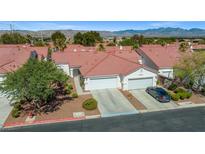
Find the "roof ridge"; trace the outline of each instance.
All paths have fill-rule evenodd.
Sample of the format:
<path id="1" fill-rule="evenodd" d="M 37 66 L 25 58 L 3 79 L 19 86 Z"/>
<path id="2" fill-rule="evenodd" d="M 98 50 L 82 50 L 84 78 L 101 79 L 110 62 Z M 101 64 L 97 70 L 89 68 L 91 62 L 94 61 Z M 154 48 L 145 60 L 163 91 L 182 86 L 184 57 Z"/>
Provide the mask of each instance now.
<path id="1" fill-rule="evenodd" d="M 95 68 L 106 59 L 106 58 L 110 56 L 111 55 L 107 53 L 107 55 L 95 65 L 86 72 L 85 74 L 87 74 L 92 70 Z"/>
<path id="2" fill-rule="evenodd" d="M 13 62 L 15 62 L 15 60 L 12 60 L 8 62 L 1 65 L 0 66 L 1 69 L 2 67 Z"/>
<path id="3" fill-rule="evenodd" d="M 138 64 L 140 63 L 135 62 L 123 57 L 113 54 L 113 56 L 117 57 L 118 58 L 122 59 L 131 63 Z"/>

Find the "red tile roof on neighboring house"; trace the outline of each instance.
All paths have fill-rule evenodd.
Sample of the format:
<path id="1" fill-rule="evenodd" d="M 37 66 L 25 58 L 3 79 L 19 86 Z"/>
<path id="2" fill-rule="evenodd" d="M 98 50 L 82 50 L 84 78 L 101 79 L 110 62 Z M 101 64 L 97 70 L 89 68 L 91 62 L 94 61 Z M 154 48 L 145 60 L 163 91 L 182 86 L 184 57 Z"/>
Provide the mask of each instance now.
<path id="1" fill-rule="evenodd" d="M 41 58 L 40 55 L 42 55 L 46 56 L 47 54 L 47 48 L 45 47 L 30 47 L 23 45 L 0 45 L 0 74 L 4 74 L 9 72 L 17 70 L 20 67 L 29 59 L 31 51 L 35 50 L 38 52 L 39 58 Z"/>
<path id="2" fill-rule="evenodd" d="M 175 44 L 171 44 L 169 45 L 164 46 L 158 45 L 142 45 L 144 46 L 140 47 L 140 51 L 142 52 L 151 59 L 158 68 L 172 68 L 177 62 L 180 57 L 179 46 Z"/>
<path id="3" fill-rule="evenodd" d="M 131 47 L 106 47 L 104 51 L 98 51 L 96 47 L 86 47 L 79 45 L 69 45 L 63 52 L 59 51 L 52 54 L 52 58 L 56 64 L 69 64 L 70 67 L 79 67 L 82 75 L 87 76 L 107 75 L 122 74 L 124 75 L 137 69 L 143 65 L 138 64 L 139 56 L 135 51 L 133 51 Z M 30 52 L 34 50 L 38 52 L 39 58 L 42 56 L 46 57 L 48 48 L 46 47 L 33 47 L 18 45 L 5 45 L 7 46 L 0 45 L 0 61 L 4 60 L 2 61 L 2 68 L 0 64 L 0 73 L 3 74 L 11 71 L 15 71 L 17 69 L 27 61 L 30 55 Z"/>
<path id="4" fill-rule="evenodd" d="M 205 44 L 193 44 L 192 47 L 192 49 L 205 49 Z"/>

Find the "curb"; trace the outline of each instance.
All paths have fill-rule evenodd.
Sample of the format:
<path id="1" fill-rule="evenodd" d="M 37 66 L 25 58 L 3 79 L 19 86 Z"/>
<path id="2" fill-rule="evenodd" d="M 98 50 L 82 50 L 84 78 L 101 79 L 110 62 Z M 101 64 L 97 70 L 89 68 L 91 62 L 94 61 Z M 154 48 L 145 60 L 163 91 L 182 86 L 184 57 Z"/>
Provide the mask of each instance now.
<path id="1" fill-rule="evenodd" d="M 85 119 L 93 119 L 100 118 L 101 117 L 100 113 L 99 115 L 96 115 L 86 116 Z"/>
<path id="2" fill-rule="evenodd" d="M 29 126 L 43 124 L 58 123 L 63 122 L 74 121 L 85 120 L 86 118 L 87 117 L 76 118 L 70 117 L 70 118 L 54 119 L 44 120 L 40 120 L 29 123 L 23 122 L 21 122 L 7 123 L 3 125 L 3 128 L 9 128 L 16 127 L 25 126 Z"/>

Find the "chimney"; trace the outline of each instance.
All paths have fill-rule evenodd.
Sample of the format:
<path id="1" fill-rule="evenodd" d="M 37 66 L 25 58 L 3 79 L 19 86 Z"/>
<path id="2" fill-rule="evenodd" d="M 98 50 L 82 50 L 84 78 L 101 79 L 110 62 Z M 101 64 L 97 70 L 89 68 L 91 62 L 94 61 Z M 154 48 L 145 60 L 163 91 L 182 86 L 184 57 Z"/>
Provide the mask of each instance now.
<path id="1" fill-rule="evenodd" d="M 141 66 L 143 64 L 142 59 L 139 59 L 138 61 Z"/>

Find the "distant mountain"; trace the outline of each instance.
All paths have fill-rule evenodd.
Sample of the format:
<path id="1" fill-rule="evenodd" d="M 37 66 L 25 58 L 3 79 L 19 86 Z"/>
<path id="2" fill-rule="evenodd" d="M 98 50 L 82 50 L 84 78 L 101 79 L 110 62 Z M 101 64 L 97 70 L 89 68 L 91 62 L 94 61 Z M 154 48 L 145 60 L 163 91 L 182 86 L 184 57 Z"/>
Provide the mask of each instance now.
<path id="1" fill-rule="evenodd" d="M 121 37 L 126 36 L 132 36 L 136 34 L 143 35 L 146 37 L 196 37 L 194 38 L 201 37 L 205 37 L 205 31 L 204 29 L 194 28 L 187 30 L 188 29 L 176 28 L 167 27 L 165 28 L 150 29 L 142 30 L 130 30 L 112 31 L 114 32 L 108 31 L 97 31 L 104 37 L 110 37 L 117 36 Z M 56 31 L 57 30 L 46 30 L 36 31 L 20 30 L 16 30 L 16 32 L 18 32 L 24 35 L 29 34 L 35 37 L 42 37 L 40 36 L 46 37 L 50 37 L 52 33 Z M 87 32 L 83 30 L 59 30 L 62 32 L 67 36 L 69 37 L 73 37 L 77 32 Z M 3 33 L 9 32 L 11 31 L 0 30 L 0 35 L 4 34 Z"/>
<path id="2" fill-rule="evenodd" d="M 174 28 L 168 27 L 166 28 L 151 29 L 143 30 L 131 30 L 117 31 L 113 32 L 114 34 L 122 36 L 131 36 L 135 34 L 141 34 L 147 37 L 205 37 L 205 31 L 204 29 L 200 29 L 196 28 L 190 29 L 188 30 L 180 28 Z"/>

